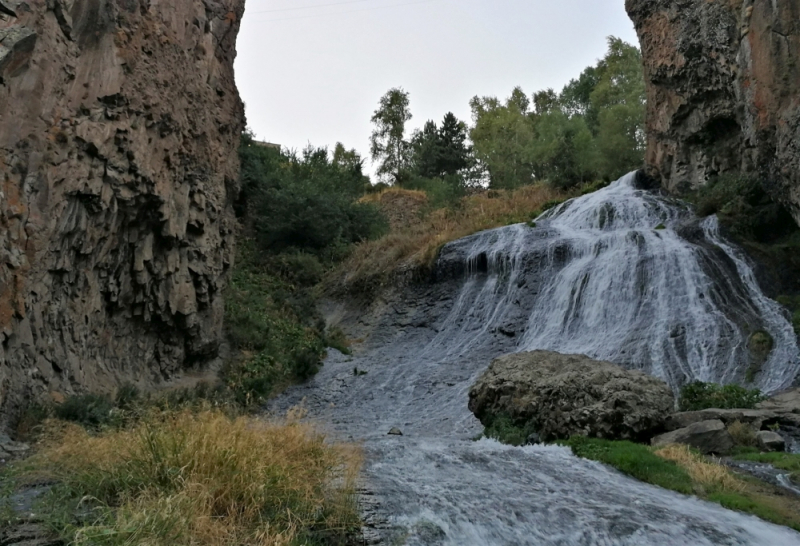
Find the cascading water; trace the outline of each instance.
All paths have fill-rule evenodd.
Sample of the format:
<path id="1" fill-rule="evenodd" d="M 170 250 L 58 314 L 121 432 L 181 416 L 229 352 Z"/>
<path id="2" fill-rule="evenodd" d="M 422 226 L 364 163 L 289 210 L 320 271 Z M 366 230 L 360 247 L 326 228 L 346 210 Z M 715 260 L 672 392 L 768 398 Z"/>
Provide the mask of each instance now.
<path id="1" fill-rule="evenodd" d="M 754 376 L 758 385 L 769 392 L 790 384 L 800 367 L 796 338 L 780 307 L 761 293 L 747 259 L 720 237 L 715 220 L 697 221 L 687 206 L 634 188 L 632 175 L 605 189 L 564 204 L 537 219 L 536 226 L 518 225 L 485 232 L 447 245 L 442 251 L 434 285 L 406 291 L 406 299 L 389 307 L 355 357 L 332 352 L 320 374 L 308 384 L 292 389 L 273 406 L 278 412 L 300 402 L 337 437 L 363 441 L 367 455 L 366 486 L 379 499 L 376 541 L 386 544 L 469 546 L 502 545 L 639 545 L 800 545 L 799 534 L 708 503 L 640 483 L 599 464 L 574 457 L 567 449 L 549 446 L 507 447 L 488 440 L 472 441 L 482 427 L 467 409 L 467 391 L 493 358 L 508 352 L 539 349 L 585 354 L 646 370 L 677 386 L 690 379 L 739 381 L 753 364 L 746 342 L 753 331 L 767 330 L 775 341 L 773 351 Z M 404 437 L 386 436 L 391 427 L 401 427 Z"/>
<path id="2" fill-rule="evenodd" d="M 800 354 L 794 329 L 779 305 L 762 294 L 750 265 L 740 252 L 721 238 L 715 216 L 699 222 L 685 205 L 634 187 L 635 174 L 630 174 L 604 190 L 567 202 L 538 218 L 533 228 L 523 224 L 481 233 L 452 244 L 444 252 L 442 260 L 466 264 L 467 280 L 457 302 L 431 349 L 450 350 L 463 354 L 485 340 L 483 334 L 496 330 L 518 337 L 517 351 L 544 349 L 565 353 L 585 355 L 639 369 L 666 380 L 674 389 L 691 380 L 719 382 L 743 382 L 750 368 L 759 388 L 768 394 L 789 386 L 800 370 Z M 773 349 L 766 362 L 756 362 L 747 345 L 751 334 L 766 330 L 773 339 Z"/>

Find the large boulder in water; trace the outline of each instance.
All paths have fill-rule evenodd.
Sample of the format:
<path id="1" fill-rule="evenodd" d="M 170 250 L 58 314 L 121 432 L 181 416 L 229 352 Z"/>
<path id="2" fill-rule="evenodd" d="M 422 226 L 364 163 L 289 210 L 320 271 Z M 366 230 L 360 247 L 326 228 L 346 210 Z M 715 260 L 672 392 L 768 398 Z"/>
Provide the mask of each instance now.
<path id="1" fill-rule="evenodd" d="M 469 409 L 487 426 L 500 416 L 511 419 L 516 425 L 537 431 L 543 440 L 563 439 L 575 435 L 612 439 L 647 440 L 664 429 L 664 424 L 674 407 L 673 393 L 664 381 L 637 371 L 627 370 L 610 362 L 598 361 L 582 355 L 564 355 L 544 350 L 506 355 L 496 359 L 470 390 Z"/>

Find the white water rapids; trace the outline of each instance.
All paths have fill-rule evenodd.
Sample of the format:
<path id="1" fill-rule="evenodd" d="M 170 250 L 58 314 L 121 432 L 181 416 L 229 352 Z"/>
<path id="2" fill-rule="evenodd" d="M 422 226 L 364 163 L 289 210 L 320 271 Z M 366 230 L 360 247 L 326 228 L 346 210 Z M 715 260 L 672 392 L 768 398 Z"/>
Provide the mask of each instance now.
<path id="1" fill-rule="evenodd" d="M 447 245 L 442 252 L 433 286 L 407 291 L 405 301 L 388 304 L 380 319 L 369 325 L 372 335 L 352 358 L 333 351 L 319 374 L 310 383 L 290 390 L 273 408 L 279 411 L 302 401 L 312 417 L 326 425 L 334 436 L 363 442 L 367 456 L 366 483 L 380 504 L 369 515 L 375 543 L 418 545 L 702 546 L 707 545 L 798 546 L 800 534 L 712 504 L 641 483 L 602 465 L 574 457 L 567 449 L 549 446 L 508 447 L 489 440 L 472 441 L 482 428 L 467 408 L 467 391 L 493 358 L 507 352 L 541 349 L 588 355 L 645 370 L 677 386 L 689 380 L 743 381 L 752 358 L 746 344 L 753 331 L 768 331 L 774 340 L 774 350 L 754 376 L 756 385 L 769 392 L 790 385 L 800 369 L 797 340 L 782 308 L 762 294 L 746 257 L 720 237 L 715 218 L 699 222 L 685 205 L 635 188 L 632 174 L 603 190 L 563 204 L 536 220 L 536 226 L 518 225 L 485 232 Z M 391 427 L 401 428 L 404 436 L 386 436 Z"/>

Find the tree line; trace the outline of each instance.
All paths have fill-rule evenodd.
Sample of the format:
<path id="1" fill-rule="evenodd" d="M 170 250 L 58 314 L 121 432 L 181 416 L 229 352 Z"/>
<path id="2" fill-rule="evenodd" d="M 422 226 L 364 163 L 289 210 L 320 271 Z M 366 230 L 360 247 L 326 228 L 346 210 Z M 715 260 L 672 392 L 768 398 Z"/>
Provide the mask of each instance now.
<path id="1" fill-rule="evenodd" d="M 551 89 L 541 90 L 529 96 L 518 86 L 505 101 L 494 97 L 475 97 L 471 100 L 472 122 L 469 126 L 448 112 L 439 124 L 430 120 L 407 136 L 406 127 L 411 118 L 409 93 L 401 88 L 390 89 L 382 98 L 372 118 L 374 129 L 369 143 L 372 160 L 378 163 L 377 174 L 382 183 L 425 189 L 433 187 L 449 188 L 453 193 L 477 185 L 486 185 L 495 189 L 511 189 L 538 181 L 546 181 L 559 187 L 570 187 L 599 180 L 613 180 L 642 165 L 645 146 L 644 119 L 646 98 L 640 50 L 618 38 L 609 37 L 607 54 L 594 66 L 588 67 L 558 93 Z"/>

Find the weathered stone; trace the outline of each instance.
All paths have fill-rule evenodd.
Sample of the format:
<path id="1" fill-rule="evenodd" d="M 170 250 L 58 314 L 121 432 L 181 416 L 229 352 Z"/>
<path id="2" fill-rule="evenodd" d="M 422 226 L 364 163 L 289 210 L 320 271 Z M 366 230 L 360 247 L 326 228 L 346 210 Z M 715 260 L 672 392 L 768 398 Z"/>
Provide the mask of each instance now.
<path id="1" fill-rule="evenodd" d="M 388 435 L 399 436 L 403 436 L 403 434 L 401 430 L 398 428 L 394 427 L 389 430 Z"/>
<path id="2" fill-rule="evenodd" d="M 669 190 L 680 193 L 703 185 L 714 175 L 725 173 L 758 173 L 767 185 L 766 189 L 789 208 L 796 221 L 800 222 L 800 4 L 795 0 L 775 0 L 771 2 L 686 0 L 678 3 L 671 0 L 626 0 L 626 6 L 641 41 L 647 89 L 647 170 Z"/>
<path id="3" fill-rule="evenodd" d="M 66 394 L 87 390 L 110 391 L 121 382 L 134 382 L 145 388 L 180 373 L 189 364 L 199 364 L 215 355 L 222 335 L 222 292 L 233 257 L 235 220 L 232 205 L 237 193 L 238 168 L 237 145 L 245 121 L 233 74 L 236 38 L 245 1 L 173 0 L 164 3 L 135 0 L 45 0 L 17 4 L 15 18 L 0 18 L 0 45 L 13 53 L 3 64 L 0 89 L 0 426 L 22 405 L 56 392 Z"/>
<path id="4" fill-rule="evenodd" d="M 684 444 L 693 447 L 706 454 L 712 454 L 724 455 L 729 453 L 734 446 L 734 441 L 726 429 L 725 424 L 719 420 L 710 420 L 692 424 L 688 427 L 663 434 L 652 439 L 651 444 L 656 447 L 661 447 L 673 444 Z"/>
<path id="5" fill-rule="evenodd" d="M 770 411 L 762 410 L 732 409 L 705 409 L 705 410 L 675 413 L 668 418 L 665 425 L 667 431 L 672 431 L 684 428 L 696 423 L 712 420 L 720 420 L 727 426 L 737 421 L 750 425 L 756 430 L 760 430 L 765 423 L 774 422 L 778 420 L 778 415 Z"/>
<path id="6" fill-rule="evenodd" d="M 565 355 L 544 351 L 506 355 L 495 360 L 470 391 L 469 409 L 485 424 L 489 424 L 495 416 L 503 415 L 538 432 L 544 441 L 578 435 L 615 439 L 645 440 L 661 430 L 674 404 L 672 392 L 664 382 L 638 371 L 630 371 L 609 362 L 596 361 L 581 355 Z"/>
<path id="7" fill-rule="evenodd" d="M 786 443 L 783 437 L 778 433 L 771 431 L 759 431 L 756 435 L 757 442 L 760 449 L 769 452 L 774 452 L 776 451 L 781 452 L 786 450 Z"/>
<path id="8" fill-rule="evenodd" d="M 37 33 L 25 27 L 17 26 L 0 28 L 0 83 L 20 72 L 29 62 L 36 44 L 37 38 Z"/>
<path id="9" fill-rule="evenodd" d="M 776 395 L 758 404 L 758 409 L 766 410 L 782 414 L 795 414 L 800 415 L 800 388 L 796 388 Z"/>

